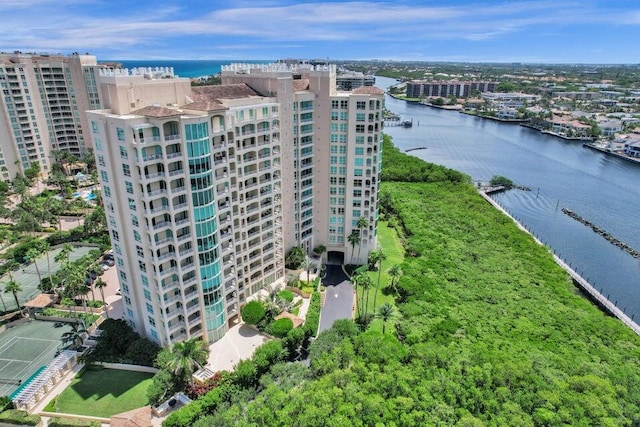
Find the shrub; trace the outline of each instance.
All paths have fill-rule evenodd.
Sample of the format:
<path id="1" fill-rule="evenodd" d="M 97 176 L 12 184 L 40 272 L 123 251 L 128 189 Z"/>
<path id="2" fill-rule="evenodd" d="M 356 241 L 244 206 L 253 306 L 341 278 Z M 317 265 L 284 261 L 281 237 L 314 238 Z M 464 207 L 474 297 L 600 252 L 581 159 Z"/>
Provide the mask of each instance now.
<path id="1" fill-rule="evenodd" d="M 284 300 L 288 302 L 292 302 L 294 298 L 294 295 L 292 291 L 286 290 L 282 290 L 277 293 L 277 296 Z"/>
<path id="2" fill-rule="evenodd" d="M 512 188 L 514 184 L 513 181 L 503 176 L 500 176 L 496 175 L 492 177 L 490 181 L 490 185 L 495 186 L 503 186 L 506 188 Z"/>
<path id="3" fill-rule="evenodd" d="M 242 310 L 242 318 L 244 322 L 250 325 L 255 325 L 263 319 L 266 313 L 264 308 L 259 301 L 251 301 L 244 306 Z"/>
<path id="4" fill-rule="evenodd" d="M 268 332 L 272 335 L 279 338 L 284 338 L 289 331 L 293 329 L 293 323 L 291 319 L 287 318 L 282 318 L 273 322 L 268 329 Z"/>
<path id="5" fill-rule="evenodd" d="M 291 269 L 299 269 L 304 261 L 305 257 L 305 253 L 302 249 L 298 247 L 293 247 L 290 251 L 285 258 L 285 264 L 286 268 Z"/>
<path id="6" fill-rule="evenodd" d="M 308 309 L 304 326 L 305 333 L 308 337 L 316 335 L 318 328 L 320 317 L 321 304 L 320 298 L 320 294 L 317 292 L 313 292 L 311 296 L 310 304 Z"/>
<path id="7" fill-rule="evenodd" d="M 0 422 L 10 424 L 26 425 L 30 425 L 35 426 L 40 422 L 40 417 L 36 415 L 28 415 L 25 411 L 21 411 L 16 409 L 11 409 L 0 413 Z"/>

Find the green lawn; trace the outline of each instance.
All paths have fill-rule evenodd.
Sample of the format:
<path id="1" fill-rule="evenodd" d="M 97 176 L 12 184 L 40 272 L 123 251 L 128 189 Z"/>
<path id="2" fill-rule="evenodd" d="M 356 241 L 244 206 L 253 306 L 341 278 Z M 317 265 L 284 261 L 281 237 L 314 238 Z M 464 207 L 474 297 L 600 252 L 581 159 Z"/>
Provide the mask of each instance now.
<path id="1" fill-rule="evenodd" d="M 378 241 L 384 254 L 388 257 L 382 263 L 380 278 L 380 287 L 378 290 L 376 305 L 378 308 L 383 303 L 388 302 L 395 306 L 393 295 L 384 295 L 382 290 L 390 284 L 391 280 L 388 271 L 391 266 L 402 263 L 404 259 L 404 250 L 395 229 L 388 227 L 387 221 L 380 221 L 378 225 Z M 366 272 L 371 278 L 374 285 L 370 290 L 368 312 L 373 314 L 373 299 L 376 287 L 378 283 L 378 272 Z M 382 322 L 378 320 L 374 320 L 371 325 L 371 328 L 382 330 Z M 360 301 L 362 289 L 358 288 L 358 304 Z M 389 327 L 386 331 L 389 332 Z"/>
<path id="2" fill-rule="evenodd" d="M 146 395 L 153 374 L 138 372 L 110 369 L 91 369 L 83 372 L 54 400 L 54 408 L 55 412 L 102 417 L 109 418 L 110 416 L 145 406 L 148 402 Z M 49 403 L 47 410 L 53 409 Z"/>

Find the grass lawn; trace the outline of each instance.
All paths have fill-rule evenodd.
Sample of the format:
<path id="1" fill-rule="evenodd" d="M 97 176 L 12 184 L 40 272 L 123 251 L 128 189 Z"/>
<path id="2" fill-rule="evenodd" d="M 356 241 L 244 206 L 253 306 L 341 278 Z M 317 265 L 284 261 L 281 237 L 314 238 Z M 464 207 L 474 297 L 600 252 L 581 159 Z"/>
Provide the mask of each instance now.
<path id="1" fill-rule="evenodd" d="M 110 369 L 96 369 L 92 368 L 81 373 L 54 401 L 47 406 L 47 410 L 53 409 L 57 412 L 81 415 L 87 415 L 107 418 L 115 414 L 124 412 L 147 405 L 148 401 L 146 395 L 153 374 L 138 372 Z"/>
<path id="2" fill-rule="evenodd" d="M 387 221 L 380 221 L 378 227 L 378 240 L 382 250 L 386 257 L 382 264 L 380 279 L 380 287 L 378 290 L 376 305 L 378 307 L 386 302 L 388 302 L 395 306 L 393 296 L 383 294 L 382 289 L 386 287 L 391 283 L 391 279 L 388 273 L 389 268 L 397 264 L 401 264 L 404 259 L 404 250 L 395 229 L 388 227 Z M 374 272 L 366 272 L 371 277 L 373 284 L 369 292 L 369 303 L 368 312 L 373 314 L 373 300 L 375 288 L 378 284 L 378 271 Z M 376 319 L 372 323 L 370 328 L 382 330 L 382 322 Z M 359 302 L 362 295 L 362 290 L 358 287 L 358 297 L 357 301 Z M 386 331 L 389 332 L 388 326 Z"/>

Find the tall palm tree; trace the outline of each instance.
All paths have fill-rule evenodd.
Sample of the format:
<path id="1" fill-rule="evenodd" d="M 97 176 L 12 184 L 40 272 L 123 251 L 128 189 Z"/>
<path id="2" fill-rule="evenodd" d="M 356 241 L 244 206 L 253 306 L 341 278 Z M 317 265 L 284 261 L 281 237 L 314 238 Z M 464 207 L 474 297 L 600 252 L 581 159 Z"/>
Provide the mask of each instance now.
<path id="1" fill-rule="evenodd" d="M 38 277 L 40 284 L 42 281 L 42 279 L 40 271 L 36 261 L 37 261 L 38 256 L 39 257 L 41 253 L 38 247 L 32 247 L 25 253 L 25 257 L 27 258 L 29 262 L 33 262 L 35 266 Z"/>
<path id="2" fill-rule="evenodd" d="M 380 285 L 382 266 L 382 262 L 386 259 L 386 255 L 384 254 L 382 250 L 376 250 L 370 255 L 373 255 L 373 260 L 377 266 L 378 272 L 378 279 L 376 288 L 374 294 L 373 307 L 373 311 L 376 312 L 376 307 L 377 295 Z"/>
<path id="3" fill-rule="evenodd" d="M 315 270 L 317 267 L 317 263 L 307 255 L 306 255 L 301 265 L 304 270 L 306 270 L 307 276 L 307 283 L 311 282 L 310 281 L 310 270 L 313 269 Z"/>
<path id="4" fill-rule="evenodd" d="M 388 301 L 379 307 L 377 312 L 375 313 L 375 317 L 382 320 L 383 323 L 382 328 L 382 333 L 385 333 L 386 322 L 390 320 L 395 319 L 398 315 L 393 306 Z"/>
<path id="5" fill-rule="evenodd" d="M 362 317 L 366 319 L 368 310 L 369 295 L 370 289 L 373 284 L 371 278 L 368 274 L 362 273 L 362 276 L 358 282 L 361 287 L 363 291 L 361 297 L 362 304 L 364 308 L 363 309 L 362 314 L 361 312 Z M 366 303 L 365 300 L 365 290 L 366 292 Z"/>
<path id="6" fill-rule="evenodd" d="M 47 241 L 43 240 L 40 245 L 40 250 L 46 254 L 47 260 L 47 270 L 48 276 L 51 282 L 51 274 L 50 253 L 50 245 Z"/>
<path id="7" fill-rule="evenodd" d="M 61 339 L 64 344 L 71 344 L 77 346 L 75 347 L 80 347 L 84 341 L 84 337 L 88 332 L 84 326 L 84 324 L 80 322 L 72 324 L 72 330 L 66 332 L 62 334 Z"/>
<path id="8" fill-rule="evenodd" d="M 209 351 L 205 342 L 200 339 L 193 339 L 173 344 L 170 350 L 171 357 L 166 364 L 166 368 L 172 372 L 177 376 L 182 375 L 187 376 L 189 383 L 192 384 L 192 375 L 196 369 L 202 368 L 207 361 Z"/>
<path id="9" fill-rule="evenodd" d="M 109 318 L 109 316 L 108 311 L 106 307 L 106 303 L 104 293 L 104 289 L 107 285 L 107 283 L 102 280 L 102 279 L 98 277 L 94 283 L 94 287 L 100 291 L 101 296 L 103 304 L 103 308 L 106 314 L 107 318 Z"/>
<path id="10" fill-rule="evenodd" d="M 361 239 L 359 234 L 357 230 L 354 229 L 347 238 L 348 243 L 352 246 L 351 264 L 353 264 L 354 258 L 354 256 L 355 246 L 360 244 Z"/>
<path id="11" fill-rule="evenodd" d="M 389 268 L 388 273 L 391 278 L 391 283 L 390 285 L 395 295 L 396 292 L 397 294 L 397 285 L 400 278 L 403 274 L 402 270 L 398 264 L 396 264 Z"/>
<path id="12" fill-rule="evenodd" d="M 13 280 L 8 281 L 5 285 L 4 293 L 12 293 L 14 297 L 17 309 L 18 310 L 20 310 L 20 304 L 18 298 L 17 293 L 22 291 L 22 289 L 19 283 Z"/>
<path id="13" fill-rule="evenodd" d="M 369 223 L 368 219 L 365 217 L 360 217 L 358 220 L 356 225 L 358 229 L 358 233 L 360 237 L 360 241 L 358 243 L 359 250 L 358 253 L 358 259 L 360 259 L 360 255 L 362 247 L 362 230 L 368 227 Z"/>

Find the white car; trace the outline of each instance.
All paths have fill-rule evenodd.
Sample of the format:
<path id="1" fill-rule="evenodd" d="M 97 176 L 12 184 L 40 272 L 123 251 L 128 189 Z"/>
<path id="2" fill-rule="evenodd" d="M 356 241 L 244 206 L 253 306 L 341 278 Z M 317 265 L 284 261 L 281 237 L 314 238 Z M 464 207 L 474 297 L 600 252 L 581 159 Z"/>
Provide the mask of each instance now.
<path id="1" fill-rule="evenodd" d="M 102 265 L 101 266 L 101 267 L 103 271 L 107 271 L 110 267 L 108 265 L 104 264 Z"/>

